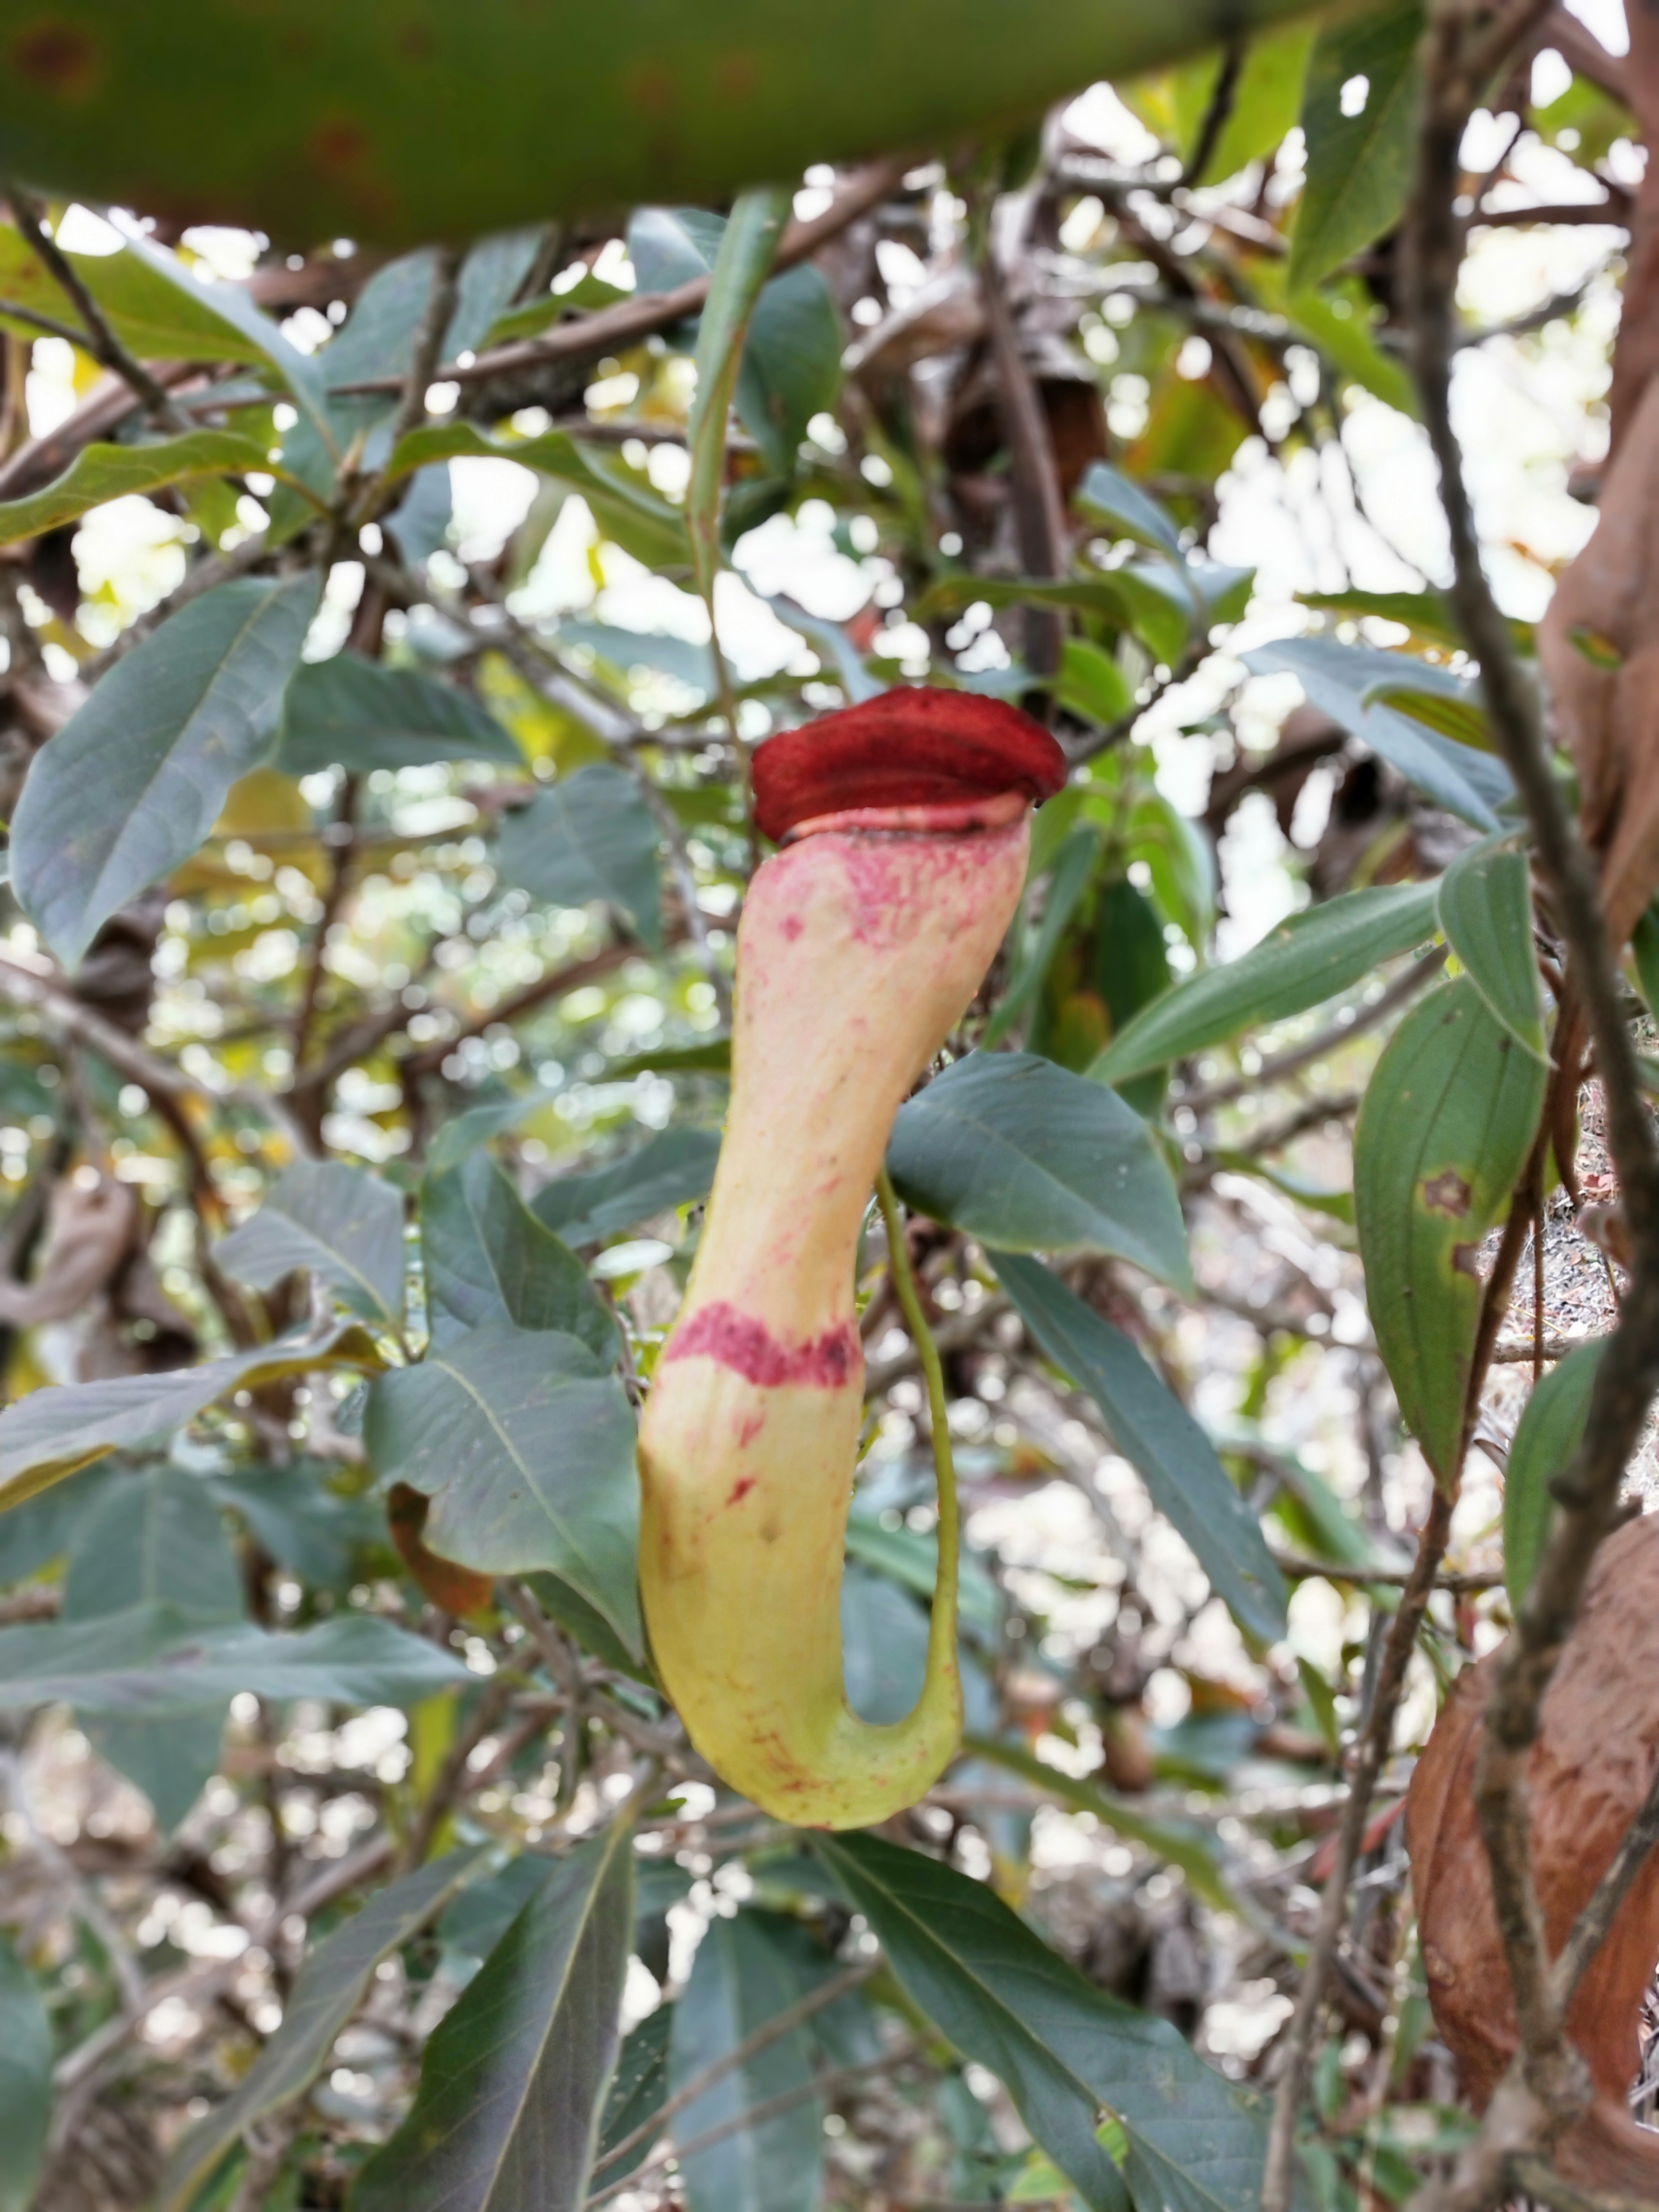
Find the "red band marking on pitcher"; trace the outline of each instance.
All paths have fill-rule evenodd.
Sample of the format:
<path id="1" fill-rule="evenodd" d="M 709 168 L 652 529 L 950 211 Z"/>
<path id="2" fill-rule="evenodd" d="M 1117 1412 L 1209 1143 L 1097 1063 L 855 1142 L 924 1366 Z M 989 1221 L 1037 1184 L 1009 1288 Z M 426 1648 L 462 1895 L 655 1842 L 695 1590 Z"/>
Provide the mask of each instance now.
<path id="1" fill-rule="evenodd" d="M 844 1388 L 857 1374 L 861 1352 L 853 1326 L 844 1323 L 815 1338 L 793 1345 L 781 1343 L 759 1320 L 722 1301 L 702 1308 L 673 1334 L 662 1356 L 665 1363 L 702 1355 L 712 1358 L 760 1388 L 812 1387 L 833 1389 Z"/>

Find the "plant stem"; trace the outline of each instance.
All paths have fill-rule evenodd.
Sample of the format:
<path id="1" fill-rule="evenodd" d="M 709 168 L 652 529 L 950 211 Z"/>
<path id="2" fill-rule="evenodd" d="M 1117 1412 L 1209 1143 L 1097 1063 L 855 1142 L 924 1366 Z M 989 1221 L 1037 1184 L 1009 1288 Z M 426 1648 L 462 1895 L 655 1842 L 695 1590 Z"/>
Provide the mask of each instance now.
<path id="1" fill-rule="evenodd" d="M 938 1489 L 938 1563 L 930 1635 L 930 1662 L 939 1651 L 954 1665 L 960 1547 L 960 1513 L 948 1418 L 948 1406 L 940 1355 L 922 1307 L 919 1286 L 909 1257 L 900 1205 L 884 1166 L 878 1172 L 877 1192 L 888 1243 L 892 1282 L 926 1380 Z"/>

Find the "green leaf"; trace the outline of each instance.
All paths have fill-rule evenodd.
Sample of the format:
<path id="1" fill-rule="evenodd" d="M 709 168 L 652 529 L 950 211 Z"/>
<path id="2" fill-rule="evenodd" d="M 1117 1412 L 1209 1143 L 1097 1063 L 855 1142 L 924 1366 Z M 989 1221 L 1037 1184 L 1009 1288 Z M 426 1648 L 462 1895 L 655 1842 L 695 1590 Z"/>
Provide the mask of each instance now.
<path id="1" fill-rule="evenodd" d="M 672 2093 L 798 2000 L 801 1992 L 793 1959 L 770 1938 L 765 1916 L 740 1910 L 733 1917 L 712 1919 L 698 1948 L 687 1987 L 675 2004 L 670 2060 Z M 823 2142 L 821 2106 L 805 2095 L 799 2103 L 772 2118 L 739 2130 L 682 2161 L 690 2212 L 812 2212 L 817 2202 Z M 685 2106 L 674 2121 L 677 2137 L 685 2141 L 773 2097 L 805 2087 L 813 2073 L 811 2040 L 802 2026 L 769 2043 Z"/>
<path id="2" fill-rule="evenodd" d="M 1201 970 L 1162 995 L 1116 1035 L 1088 1071 L 1091 1080 L 1114 1085 L 1243 1032 L 1307 1011 L 1352 986 L 1381 963 L 1425 942 L 1436 928 L 1436 885 L 1389 886 L 1350 893 L 1286 919 L 1247 953 L 1224 965 Z"/>
<path id="3" fill-rule="evenodd" d="M 202 476 L 259 471 L 278 474 L 264 447 L 251 438 L 227 431 L 199 430 L 161 442 L 131 447 L 94 442 L 84 447 L 64 475 L 31 496 L 0 504 L 0 544 L 8 544 L 59 527 L 104 503 L 128 495 L 145 493 Z"/>
<path id="4" fill-rule="evenodd" d="M 131 897 L 191 857 L 210 834 L 234 782 L 258 763 L 268 749 L 283 694 L 319 601 L 321 577 L 308 571 L 286 582 L 239 580 L 221 585 L 179 611 L 115 665 L 69 721 L 36 755 L 15 811 L 11 847 L 12 884 L 21 905 L 67 967 L 76 967 L 105 921 Z"/>
<path id="5" fill-rule="evenodd" d="M 669 2049 L 676 2007 L 664 2002 L 635 2027 L 623 2042 L 603 2115 L 596 2173 L 607 2185 L 633 2172 L 651 2151 L 656 2136 L 642 2136 L 633 2149 L 618 2159 L 610 2157 L 618 2145 L 633 2135 L 661 2108 L 667 2098 Z"/>
<path id="6" fill-rule="evenodd" d="M 361 2169 L 351 2195 L 352 2212 L 506 2212 L 517 2206 L 541 2212 L 580 2212 L 596 2150 L 599 2128 L 620 2043 L 619 2011 L 633 1929 L 631 1826 L 620 1820 L 552 1867 L 541 1890 L 524 1908 L 428 2043 L 414 2109 L 392 2139 Z"/>
<path id="7" fill-rule="evenodd" d="M 1021 1251 L 1098 1250 L 1127 1260 L 1180 1288 L 1191 1285 L 1185 1228 L 1174 1182 L 1146 1126 L 1115 1093 L 1033 1054 L 975 1054 L 954 1064 L 900 1109 L 889 1147 L 888 1169 L 907 1204 L 988 1243 Z"/>
<path id="8" fill-rule="evenodd" d="M 164 265 L 158 267 L 131 238 L 112 254 L 69 253 L 66 259 L 100 307 L 118 341 L 140 359 L 173 358 L 259 362 L 265 351 L 210 302 L 213 287 L 179 284 Z M 82 319 L 75 303 L 15 227 L 0 225 L 0 298 L 77 327 Z M 21 321 L 0 316 L 0 325 L 27 340 L 40 335 Z M 244 288 L 227 286 L 226 293 L 236 292 L 246 301 Z"/>
<path id="9" fill-rule="evenodd" d="M 1547 1064 L 1541 984 L 1534 949 L 1534 926 L 1528 860 L 1525 851 L 1480 845 L 1461 854 L 1440 881 L 1437 916 L 1448 942 L 1491 1012 L 1523 1048 Z"/>
<path id="10" fill-rule="evenodd" d="M 101 285 L 124 286 L 138 281 L 119 265 L 124 261 L 143 271 L 147 299 L 165 306 L 162 319 L 177 324 L 181 318 L 203 330 L 193 344 L 161 330 L 134 341 L 140 355 L 214 360 L 240 357 L 265 363 L 293 398 L 300 411 L 327 434 L 326 407 L 318 360 L 300 351 L 257 306 L 246 287 L 234 283 L 204 283 L 181 258 L 146 236 L 128 234 L 121 257 L 106 257 L 93 270 L 82 270 L 97 297 Z"/>
<path id="11" fill-rule="evenodd" d="M 214 1254 L 218 1265 L 232 1276 L 259 1291 L 270 1291 L 295 1271 L 310 1270 L 319 1273 L 355 1312 L 395 1325 L 403 1314 L 405 1259 L 403 1197 L 394 1187 L 370 1173 L 338 1162 L 295 1161 L 282 1172 L 258 1211 L 221 1241 Z"/>
<path id="12" fill-rule="evenodd" d="M 1631 945 L 1640 991 L 1651 1015 L 1659 1005 L 1659 908 L 1650 903 L 1637 923 L 1632 935 Z"/>
<path id="13" fill-rule="evenodd" d="M 1126 476 L 1103 461 L 1093 463 L 1073 496 L 1073 504 L 1088 520 L 1164 554 L 1177 568 L 1185 569 L 1185 558 L 1174 522 L 1161 505 Z"/>
<path id="14" fill-rule="evenodd" d="M 799 446 L 811 416 L 833 406 L 839 386 L 843 337 L 833 297 L 822 272 L 808 262 L 771 279 L 763 287 L 751 316 L 734 394 L 739 419 L 760 447 L 773 476 L 787 478 L 794 475 Z M 629 222 L 628 243 L 641 291 L 666 291 L 713 270 L 726 218 L 697 209 L 637 208 Z"/>
<path id="15" fill-rule="evenodd" d="M 963 1751 L 1021 1777 L 1075 1810 L 1089 1813 L 1104 1826 L 1180 1869 L 1194 1892 L 1218 1910 L 1248 1917 L 1247 1911 L 1224 1878 L 1212 1833 L 1196 1823 L 1152 1818 L 1116 1794 L 1103 1789 L 1091 1778 L 1073 1777 L 1044 1762 L 1019 1742 L 971 1735 L 964 1736 Z"/>
<path id="16" fill-rule="evenodd" d="M 65 1580 L 62 1619 L 71 1621 L 93 1620 L 148 1603 L 169 1603 L 192 1623 L 240 1620 L 244 1608 L 240 1579 L 214 1497 L 204 1481 L 164 1462 L 112 1483 L 77 1530 Z M 185 1817 L 216 1769 L 226 1707 L 214 1712 L 161 1720 L 86 1721 L 86 1731 L 98 1754 L 131 1779 L 149 1800 L 163 1833 L 170 1833 Z"/>
<path id="17" fill-rule="evenodd" d="M 1201 175 L 1190 179 L 1194 184 L 1220 181 L 1234 177 L 1250 162 L 1272 155 L 1297 120 L 1313 33 L 1298 25 L 1287 31 L 1255 40 L 1250 44 L 1240 68 L 1227 115 Z M 1181 80 L 1192 80 L 1187 98 L 1181 100 L 1183 158 L 1190 163 L 1222 64 L 1218 55 L 1181 70 Z"/>
<path id="18" fill-rule="evenodd" d="M 1353 1150 L 1356 1215 L 1373 1327 L 1406 1422 L 1440 1482 L 1455 1480 L 1481 1294 L 1479 1247 L 1502 1215 L 1528 1154 L 1541 1109 L 1547 1073 L 1540 1060 L 1521 1048 L 1490 1014 L 1472 981 L 1465 977 L 1439 987 L 1401 1023 L 1371 1078 L 1358 1118 Z"/>
<path id="19" fill-rule="evenodd" d="M 1006 127 L 1102 77 L 1121 79 L 1212 44 L 1219 20 L 1208 0 L 1102 12 L 1096 0 L 1056 0 L 1036 15 L 931 0 L 898 10 L 865 1 L 793 22 L 787 40 L 767 37 L 772 19 L 724 1 L 690 15 L 615 10 L 583 20 L 579 98 L 550 118 L 546 88 L 568 82 L 570 23 L 562 14 L 528 13 L 507 38 L 493 9 L 447 14 L 427 41 L 389 39 L 379 21 L 342 9 L 302 16 L 303 40 L 286 12 L 249 15 L 243 0 L 204 0 L 187 19 L 111 0 L 89 0 L 71 20 L 24 15 L 7 41 L 8 70 L 0 79 L 0 149 L 9 169 L 99 204 L 215 210 L 216 220 L 264 228 L 283 243 L 343 236 L 392 243 L 483 232 L 650 199 L 711 202 L 753 180 L 799 176 L 805 161 L 860 161 L 877 148 L 924 146 Z M 1284 0 L 1247 0 L 1226 21 L 1229 31 L 1293 13 Z"/>
<path id="20" fill-rule="evenodd" d="M 657 855 L 660 832 L 634 780 L 619 769 L 597 764 L 580 769 L 505 817 L 496 840 L 496 863 L 504 879 L 550 904 L 573 908 L 599 901 L 628 915 L 647 945 L 661 946 Z"/>
<path id="21" fill-rule="evenodd" d="M 712 1186 L 720 1145 L 719 1132 L 682 1126 L 662 1132 L 612 1165 L 585 1174 L 559 1176 L 544 1186 L 530 1202 L 535 1216 L 574 1248 L 581 1248 L 665 1212 L 704 1198 Z"/>
<path id="22" fill-rule="evenodd" d="M 1129 680 L 1115 657 L 1102 647 L 1081 638 L 1063 640 L 1061 665 L 1054 690 L 1061 704 L 1102 727 L 1112 727 L 1133 714 L 1135 707 L 1134 692 Z"/>
<path id="23" fill-rule="evenodd" d="M 459 1165 L 426 1179 L 421 1196 L 422 1248 L 431 1313 L 467 1330 L 490 1322 L 506 1322 L 522 1330 L 563 1331 L 578 1338 L 607 1364 L 617 1355 L 617 1326 L 574 1254 L 525 1206 L 512 1182 L 487 1154 L 476 1152 Z"/>
<path id="24" fill-rule="evenodd" d="M 195 1368 L 38 1389 L 0 1413 L 0 1508 L 18 1504 L 71 1472 L 115 1449 L 134 1450 L 161 1443 L 217 1399 L 275 1380 L 343 1364 L 378 1365 L 374 1346 L 359 1328 L 341 1327 L 322 1334 L 300 1334 Z"/>
<path id="25" fill-rule="evenodd" d="M 712 599 L 714 577 L 720 565 L 719 520 L 725 473 L 727 424 L 750 317 L 767 277 L 791 203 L 789 191 L 774 185 L 745 190 L 736 200 L 717 249 L 707 300 L 701 317 L 696 358 L 696 388 L 686 434 L 692 466 L 684 508 L 695 576 L 704 599 Z"/>
<path id="26" fill-rule="evenodd" d="M 846 1553 L 922 1599 L 930 1602 L 937 1588 L 938 1545 L 936 1534 L 902 1526 L 892 1529 L 855 1504 L 848 1522 L 845 1540 Z M 993 1642 L 1000 1632 L 1004 1603 L 994 1581 L 971 1552 L 963 1557 L 959 1566 L 959 1607 L 963 1628 L 984 1642 Z"/>
<path id="27" fill-rule="evenodd" d="M 64 1583 L 63 1619 L 89 1620 L 146 1602 L 170 1602 L 198 1620 L 235 1620 L 244 1612 L 240 1580 L 216 1505 L 205 1482 L 177 1467 L 165 1462 L 122 1477 L 109 1486 L 77 1528 Z"/>
<path id="28" fill-rule="evenodd" d="M 982 1035 L 981 1046 L 988 1051 L 1000 1042 L 1040 987 L 1088 884 L 1101 851 L 1099 836 L 1091 827 L 1072 831 L 1054 857 L 1041 922 Z"/>
<path id="29" fill-rule="evenodd" d="M 1306 142 L 1307 174 L 1292 234 L 1289 270 L 1291 289 L 1303 291 L 1397 224 L 1404 207 L 1413 173 L 1419 88 L 1417 49 L 1425 22 L 1420 0 L 1407 0 L 1407 4 L 1375 8 L 1359 16 L 1339 15 L 1321 31 L 1309 67 L 1301 120 Z M 1368 80 L 1364 106 L 1354 116 L 1343 113 L 1342 88 L 1358 76 Z"/>
<path id="30" fill-rule="evenodd" d="M 30 2212 L 43 2160 L 52 2106 L 53 2041 L 49 2019 L 38 1986 L 8 1938 L 0 1937 L 0 2212 Z"/>
<path id="31" fill-rule="evenodd" d="M 774 476 L 787 479 L 795 476 L 799 446 L 813 416 L 833 410 L 840 389 L 842 358 L 845 340 L 833 294 L 821 270 L 807 261 L 771 279 L 763 289 L 751 319 L 737 380 L 735 401 L 738 419 L 755 441 Z"/>
<path id="32" fill-rule="evenodd" d="M 173 2154 L 154 2199 L 156 2212 L 185 2212 L 221 2160 L 246 2132 L 305 2094 L 321 2073 L 338 2037 L 354 2018 L 369 1989 L 377 1965 L 415 1936 L 456 1894 L 480 1862 L 481 1847 L 457 1850 L 378 1891 L 367 1905 L 312 1950 L 300 1968 L 279 2027 L 230 2094 L 185 2136 Z"/>
<path id="33" fill-rule="evenodd" d="M 684 572 L 690 562 L 684 517 L 618 460 L 593 453 L 565 433 L 553 430 L 517 441 L 495 441 L 468 422 L 431 425 L 406 434 L 390 457 L 385 477 L 388 484 L 438 461 L 475 457 L 511 460 L 562 483 L 585 498 L 603 535 L 654 569 Z"/>
<path id="34" fill-rule="evenodd" d="M 1512 1607 L 1517 1613 L 1528 1594 L 1548 1534 L 1555 1505 L 1549 1486 L 1570 1469 L 1583 1443 L 1591 1398 L 1606 1345 L 1606 1339 L 1581 1344 L 1543 1376 L 1533 1389 L 1516 1431 L 1505 1471 L 1504 1502 L 1504 1578 Z"/>
<path id="35" fill-rule="evenodd" d="M 1320 636 L 1284 640 L 1243 655 L 1246 665 L 1255 673 L 1286 672 L 1296 677 L 1310 702 L 1328 714 L 1395 769 L 1431 802 L 1485 832 L 1499 828 L 1498 810 L 1514 799 L 1513 782 L 1501 760 L 1440 735 L 1410 716 L 1382 704 L 1369 704 L 1379 685 L 1410 684 L 1415 664 L 1405 657 Z"/>
<path id="36" fill-rule="evenodd" d="M 501 1574 L 549 1569 L 592 1603 L 632 1653 L 643 1650 L 635 1587 L 638 1510 L 632 1415 L 620 1382 L 574 1337 L 491 1323 L 430 1350 L 422 1363 L 381 1377 L 371 1389 L 363 1433 L 370 1462 L 383 1480 L 405 1481 L 433 1500 L 422 1540 L 438 1554 L 482 1572 Z"/>
<path id="37" fill-rule="evenodd" d="M 1285 1589 L 1256 1521 L 1222 1466 L 1206 1435 L 1127 1339 L 1036 1261 L 996 1251 L 991 1256 L 1004 1288 L 1039 1346 L 1097 1405 L 1117 1449 L 1139 1471 L 1154 1505 L 1182 1535 L 1215 1589 L 1243 1627 L 1267 1642 L 1285 1632 Z"/>
<path id="38" fill-rule="evenodd" d="M 301 667 L 289 686 L 284 701 L 281 734 L 273 765 L 286 775 L 300 776 L 337 764 L 356 774 L 448 761 L 489 762 L 524 769 L 524 754 L 507 730 L 470 695 L 414 670 L 392 670 L 344 652 L 331 659 Z"/>
<path id="39" fill-rule="evenodd" d="M 176 1606 L 148 1603 L 93 1620 L 0 1629 L 0 1706 L 16 1710 L 62 1702 L 82 1712 L 159 1718 L 211 1710 L 242 1691 L 277 1701 L 308 1698 L 358 1705 L 411 1705 L 472 1678 L 460 1661 L 431 1643 L 372 1616 L 343 1613 L 293 1634 L 271 1634 L 247 1622 L 197 1626 Z"/>
<path id="40" fill-rule="evenodd" d="M 865 1914 L 903 1990 L 958 2050 L 1001 2078 L 1030 2132 L 1097 2212 L 1127 2212 L 1129 2192 L 1095 2134 L 1102 2106 L 1116 2117 L 1127 2139 L 1127 2176 L 1137 2205 L 1176 2212 L 1251 2212 L 1266 2148 L 1267 2109 L 1258 2095 L 1226 2081 L 1201 2061 L 1174 2027 L 1106 1996 L 1049 1950 L 990 1888 L 932 1859 L 866 1834 L 812 1837 L 813 1845 L 855 1909 Z"/>
<path id="41" fill-rule="evenodd" d="M 1290 290 L 1283 264 L 1262 262 L 1253 271 L 1260 305 L 1285 315 L 1296 332 L 1334 365 L 1344 382 L 1352 381 L 1401 413 L 1415 418 L 1419 410 L 1415 386 L 1404 359 L 1381 345 L 1376 334 L 1382 312 L 1360 279 L 1348 276 L 1319 289 Z"/>
<path id="42" fill-rule="evenodd" d="M 329 1484 L 337 1469 L 325 1462 L 298 1460 L 282 1467 L 268 1467 L 211 1480 L 214 1498 L 239 1515 L 263 1549 L 305 1583 L 343 1595 L 356 1580 L 358 1555 L 367 1546 L 385 1544 L 385 1516 L 368 1498 L 340 1495 Z"/>

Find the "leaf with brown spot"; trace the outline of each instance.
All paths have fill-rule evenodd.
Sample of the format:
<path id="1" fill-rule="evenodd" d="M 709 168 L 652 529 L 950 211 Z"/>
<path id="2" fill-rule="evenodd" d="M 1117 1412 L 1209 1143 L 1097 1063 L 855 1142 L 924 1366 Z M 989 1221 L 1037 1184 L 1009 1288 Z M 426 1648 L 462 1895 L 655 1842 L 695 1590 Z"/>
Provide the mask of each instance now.
<path id="1" fill-rule="evenodd" d="M 1441 1482 L 1455 1475 L 1480 1301 L 1480 1243 L 1502 1216 L 1528 1156 L 1544 1102 L 1547 1070 L 1495 1019 L 1469 976 L 1438 987 L 1401 1023 L 1371 1078 L 1356 1131 L 1354 1186 L 1356 1216 L 1373 1327 L 1407 1423 Z"/>

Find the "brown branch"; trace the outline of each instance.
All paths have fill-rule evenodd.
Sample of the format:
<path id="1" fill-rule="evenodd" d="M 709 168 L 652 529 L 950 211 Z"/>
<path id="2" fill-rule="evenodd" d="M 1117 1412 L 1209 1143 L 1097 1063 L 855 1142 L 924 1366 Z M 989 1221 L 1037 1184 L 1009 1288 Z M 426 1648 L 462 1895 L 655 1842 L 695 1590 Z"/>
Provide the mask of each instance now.
<path id="1" fill-rule="evenodd" d="M 73 341 L 124 380 L 158 422 L 177 433 L 191 428 L 158 380 L 122 345 L 86 284 L 53 237 L 47 232 L 35 203 L 14 183 L 8 181 L 3 187 L 18 231 L 76 309 L 84 326 L 84 334 Z"/>
<path id="2" fill-rule="evenodd" d="M 439 367 L 434 380 L 475 383 L 557 362 L 620 350 L 700 312 L 707 298 L 711 279 L 702 276 L 665 293 L 644 293 L 557 327 L 537 338 L 509 344 L 483 354 L 469 363 L 450 362 Z M 848 178 L 830 208 L 808 222 L 793 221 L 784 232 L 772 267 L 776 274 L 805 259 L 876 206 L 900 184 L 913 159 L 900 156 L 873 163 Z M 337 396 L 402 391 L 402 378 L 367 379 L 331 388 Z"/>
<path id="3" fill-rule="evenodd" d="M 1273 1557 L 1283 1573 L 1297 1577 L 1318 1577 L 1353 1585 L 1407 1586 L 1417 1574 L 1417 1568 L 1402 1569 L 1356 1566 L 1351 1563 L 1307 1558 L 1273 1547 Z M 1434 1587 L 1456 1596 L 1481 1594 L 1503 1586 L 1504 1577 L 1501 1571 L 1442 1571 L 1436 1575 Z"/>
<path id="4" fill-rule="evenodd" d="M 1052 578 L 1062 574 L 1065 564 L 1066 528 L 1064 508 L 1053 443 L 1036 384 L 1021 347 L 1019 333 L 993 239 L 988 239 L 980 271 L 980 282 L 1004 428 L 1010 457 L 1015 524 L 1022 564 L 1027 575 Z M 1032 606 L 1024 612 L 1025 661 L 1034 678 L 1048 678 L 1059 672 L 1062 618 L 1055 609 Z"/>
<path id="5" fill-rule="evenodd" d="M 867 1961 L 842 1970 L 761 2024 L 746 2037 L 692 2075 L 671 2098 L 597 2160 L 592 2171 L 594 2179 L 647 2140 L 720 2081 L 831 2003 L 860 1986 L 875 1970 Z"/>

